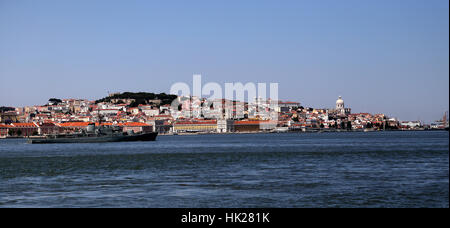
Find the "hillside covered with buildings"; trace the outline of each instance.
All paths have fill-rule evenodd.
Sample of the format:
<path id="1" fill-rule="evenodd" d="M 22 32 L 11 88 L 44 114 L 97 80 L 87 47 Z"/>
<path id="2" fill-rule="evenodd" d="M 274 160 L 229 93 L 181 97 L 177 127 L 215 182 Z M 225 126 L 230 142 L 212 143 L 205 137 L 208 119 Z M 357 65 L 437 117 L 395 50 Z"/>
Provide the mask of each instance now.
<path id="1" fill-rule="evenodd" d="M 227 133 L 260 132 L 315 131 L 340 131 L 414 129 L 424 129 L 424 127 L 436 129 L 443 129 L 448 126 L 446 115 L 439 121 L 429 126 L 424 126 L 418 121 L 399 121 L 395 118 L 389 117 L 384 114 L 358 113 L 352 113 L 350 108 L 346 107 L 341 96 L 336 100 L 336 106 L 332 108 L 321 108 L 303 107 L 299 102 L 279 101 L 257 99 L 253 102 L 246 102 L 218 99 L 211 101 L 202 98 L 190 97 L 179 97 L 175 95 L 147 93 L 142 92 L 136 93 L 127 92 L 111 94 L 107 97 L 94 101 L 82 99 L 66 99 L 50 98 L 47 104 L 25 107 L 0 107 L 0 137 L 9 137 L 72 133 L 86 128 L 89 123 L 107 126 L 118 126 L 125 131 L 146 132 L 155 131 L 161 134 L 196 133 Z"/>

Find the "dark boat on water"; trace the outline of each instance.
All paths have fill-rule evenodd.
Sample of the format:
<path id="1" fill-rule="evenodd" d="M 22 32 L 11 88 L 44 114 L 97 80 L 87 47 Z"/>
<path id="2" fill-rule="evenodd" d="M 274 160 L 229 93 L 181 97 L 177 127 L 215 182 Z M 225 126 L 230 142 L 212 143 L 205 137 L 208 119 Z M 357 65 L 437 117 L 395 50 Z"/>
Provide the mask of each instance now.
<path id="1" fill-rule="evenodd" d="M 158 134 L 157 132 L 141 133 L 135 133 L 131 131 L 127 132 L 122 132 L 121 130 L 114 127 L 108 127 L 102 126 L 96 129 L 95 124 L 90 124 L 87 129 L 75 134 L 65 134 L 49 135 L 41 137 L 33 137 L 28 139 L 28 143 L 33 144 L 39 144 L 62 143 L 95 143 L 118 142 L 141 141 L 155 141 Z"/>

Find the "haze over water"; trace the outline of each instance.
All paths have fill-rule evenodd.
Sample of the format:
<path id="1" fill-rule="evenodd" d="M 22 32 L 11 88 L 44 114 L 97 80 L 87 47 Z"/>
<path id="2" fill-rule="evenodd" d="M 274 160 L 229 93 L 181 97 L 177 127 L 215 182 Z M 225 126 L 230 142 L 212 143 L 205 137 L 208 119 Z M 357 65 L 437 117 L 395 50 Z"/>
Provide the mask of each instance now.
<path id="1" fill-rule="evenodd" d="M 159 136 L 156 142 L 136 142 L 124 143 L 31 145 L 22 140 L 0 140 L 0 207 L 449 207 L 449 132 L 426 132 L 314 133 L 202 135 L 184 136 Z"/>

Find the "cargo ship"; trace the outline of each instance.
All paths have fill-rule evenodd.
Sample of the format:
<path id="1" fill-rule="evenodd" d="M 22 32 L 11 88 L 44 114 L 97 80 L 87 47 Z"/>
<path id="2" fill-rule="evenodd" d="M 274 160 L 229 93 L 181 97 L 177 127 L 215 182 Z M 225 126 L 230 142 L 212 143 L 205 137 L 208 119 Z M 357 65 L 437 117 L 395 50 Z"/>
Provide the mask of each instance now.
<path id="1" fill-rule="evenodd" d="M 96 128 L 95 124 L 89 124 L 87 129 L 73 134 L 62 134 L 50 135 L 39 137 L 31 137 L 27 140 L 29 144 L 39 144 L 62 143 L 95 143 L 118 142 L 143 141 L 155 141 L 158 134 L 157 132 L 151 132 L 135 133 L 132 131 L 123 132 L 119 129 L 113 126 L 101 126 Z"/>

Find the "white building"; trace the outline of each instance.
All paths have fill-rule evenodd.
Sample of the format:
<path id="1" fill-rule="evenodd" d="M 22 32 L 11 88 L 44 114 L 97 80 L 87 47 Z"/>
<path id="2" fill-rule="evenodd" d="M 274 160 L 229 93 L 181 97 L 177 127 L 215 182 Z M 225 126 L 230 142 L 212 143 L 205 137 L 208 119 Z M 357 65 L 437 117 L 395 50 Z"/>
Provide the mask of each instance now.
<path id="1" fill-rule="evenodd" d="M 217 122 L 217 130 L 219 133 L 223 133 L 232 132 L 234 131 L 234 120 L 226 119 L 218 119 Z"/>
<path id="2" fill-rule="evenodd" d="M 117 115 L 119 111 L 118 109 L 99 109 L 98 111 L 100 115 Z"/>
<path id="3" fill-rule="evenodd" d="M 337 101 L 336 102 L 336 111 L 338 115 L 347 115 L 351 113 L 351 109 L 349 108 L 345 108 L 344 102 L 341 96 L 339 96 Z"/>
<path id="4" fill-rule="evenodd" d="M 422 126 L 422 125 L 420 121 L 402 121 L 401 123 L 400 121 L 400 126 L 406 128 L 418 128 Z"/>

